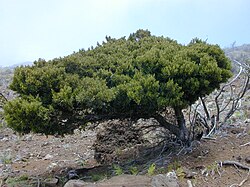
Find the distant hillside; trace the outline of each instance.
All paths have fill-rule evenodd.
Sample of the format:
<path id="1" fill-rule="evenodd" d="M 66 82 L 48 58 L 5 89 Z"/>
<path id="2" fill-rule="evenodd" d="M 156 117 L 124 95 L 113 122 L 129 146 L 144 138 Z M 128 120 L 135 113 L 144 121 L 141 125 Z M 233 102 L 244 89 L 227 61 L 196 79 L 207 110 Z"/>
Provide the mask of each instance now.
<path id="1" fill-rule="evenodd" d="M 33 64 L 33 62 L 29 61 L 25 61 L 27 62 L 23 62 L 15 64 L 11 66 L 8 67 L 10 68 L 15 68 L 19 66 L 29 66 Z"/>
<path id="2" fill-rule="evenodd" d="M 1 86 L 5 86 L 9 85 L 12 80 L 13 75 L 14 73 L 14 69 L 19 66 L 28 66 L 33 64 L 33 62 L 27 61 L 25 62 L 24 62 L 12 65 L 13 66 L 1 67 L 0 65 L 0 88 Z"/>
<path id="3" fill-rule="evenodd" d="M 229 48 L 225 48 L 224 50 L 226 54 L 229 58 L 234 59 L 240 61 L 245 61 L 243 62 L 250 61 L 250 44 L 245 44 L 243 45 Z"/>

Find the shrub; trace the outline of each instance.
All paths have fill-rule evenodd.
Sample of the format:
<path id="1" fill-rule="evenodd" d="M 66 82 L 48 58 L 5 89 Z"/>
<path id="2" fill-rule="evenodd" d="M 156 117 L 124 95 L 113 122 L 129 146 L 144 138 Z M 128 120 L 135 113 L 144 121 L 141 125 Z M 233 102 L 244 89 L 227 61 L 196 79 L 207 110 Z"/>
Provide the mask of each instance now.
<path id="1" fill-rule="evenodd" d="M 138 30 L 127 38 L 123 37 L 119 39 L 106 37 L 106 41 L 94 48 L 77 52 L 63 58 L 57 58 L 47 62 L 41 59 L 35 61 L 32 67 L 20 67 L 15 70 L 13 81 L 10 87 L 21 95 L 16 99 L 8 102 L 5 108 L 6 120 L 9 126 L 18 132 L 27 133 L 31 131 L 49 134 L 58 134 L 71 133 L 76 128 L 89 122 L 118 118 L 155 118 L 163 127 L 168 129 L 180 139 L 185 140 L 187 136 L 184 117 L 182 110 L 193 103 L 199 98 L 211 93 L 214 89 L 219 88 L 220 83 L 226 82 L 231 75 L 231 70 L 230 62 L 218 45 L 208 44 L 198 39 L 194 39 L 187 45 L 182 45 L 169 38 L 153 36 L 146 30 Z M 169 123 L 159 113 L 167 107 L 173 107 L 178 125 Z"/>

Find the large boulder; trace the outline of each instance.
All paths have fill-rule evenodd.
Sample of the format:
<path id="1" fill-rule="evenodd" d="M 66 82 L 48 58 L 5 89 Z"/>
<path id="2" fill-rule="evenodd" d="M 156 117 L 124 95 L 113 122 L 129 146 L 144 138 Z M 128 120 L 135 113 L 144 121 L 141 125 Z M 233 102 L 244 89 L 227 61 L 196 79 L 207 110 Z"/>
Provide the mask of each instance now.
<path id="1" fill-rule="evenodd" d="M 151 177 L 143 175 L 123 175 L 112 177 L 111 179 L 103 181 L 96 183 L 87 183 L 83 181 L 77 180 L 71 180 L 66 183 L 64 187 L 121 187 L 119 186 L 126 187 L 179 187 L 179 186 L 176 175 L 174 172 L 168 172 L 170 173 L 157 175 Z"/>

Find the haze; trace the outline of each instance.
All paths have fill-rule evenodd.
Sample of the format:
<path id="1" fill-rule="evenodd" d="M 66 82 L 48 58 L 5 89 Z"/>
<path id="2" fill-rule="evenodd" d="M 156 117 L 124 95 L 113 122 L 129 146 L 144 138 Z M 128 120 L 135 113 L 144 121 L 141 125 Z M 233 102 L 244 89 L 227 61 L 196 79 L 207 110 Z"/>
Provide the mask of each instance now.
<path id="1" fill-rule="evenodd" d="M 249 33 L 250 27 L 250 0 L 208 0 L 204 1 L 200 0 L 41 0 L 0 0 L 0 66 L 8 66 L 27 61 L 33 61 L 39 58 L 43 58 L 47 60 L 62 56 L 62 57 L 70 54 L 74 51 L 96 45 L 97 42 L 101 43 L 105 38 L 106 35 L 117 38 L 128 35 L 133 32 L 139 29 L 149 29 L 153 35 L 161 35 L 174 39 L 183 44 L 187 44 L 192 38 L 197 37 L 206 40 L 210 43 L 216 43 L 223 47 L 227 47 L 236 41 L 236 45 L 240 45 L 246 43 L 250 43 L 250 37 Z"/>

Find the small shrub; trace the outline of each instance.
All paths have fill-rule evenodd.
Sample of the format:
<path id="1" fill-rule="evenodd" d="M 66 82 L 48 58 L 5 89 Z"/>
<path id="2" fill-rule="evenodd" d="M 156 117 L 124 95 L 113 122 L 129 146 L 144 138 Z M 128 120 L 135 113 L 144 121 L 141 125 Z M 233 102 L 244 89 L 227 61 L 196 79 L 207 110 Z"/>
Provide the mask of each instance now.
<path id="1" fill-rule="evenodd" d="M 169 164 L 167 168 L 167 172 L 175 171 L 178 178 L 184 179 L 183 178 L 185 177 L 185 173 L 182 166 L 181 165 L 176 159 L 172 164 Z"/>
<path id="2" fill-rule="evenodd" d="M 138 168 L 135 166 L 131 166 L 129 169 L 130 173 L 133 175 L 137 175 L 139 172 Z"/>
<path id="3" fill-rule="evenodd" d="M 236 111 L 234 114 L 235 117 L 237 118 L 241 118 L 243 115 L 241 111 Z"/>
<path id="4" fill-rule="evenodd" d="M 153 163 L 149 166 L 148 171 L 147 173 L 149 173 L 147 174 L 151 176 L 155 174 L 156 166 L 156 165 L 157 164 Z"/>
<path id="5" fill-rule="evenodd" d="M 164 174 L 168 172 L 167 168 L 163 167 L 159 168 L 158 168 L 156 172 L 158 174 Z"/>
<path id="6" fill-rule="evenodd" d="M 181 167 L 181 165 L 176 159 L 173 163 L 168 165 L 167 171 L 170 172 L 174 170 L 176 170 Z"/>
<path id="7" fill-rule="evenodd" d="M 113 165 L 113 168 L 116 176 L 117 175 L 118 176 L 123 174 L 124 173 L 122 168 L 118 165 Z"/>
<path id="8" fill-rule="evenodd" d="M 107 178 L 107 176 L 102 174 L 93 174 L 91 177 L 94 182 L 100 181 L 101 180 L 105 178 Z"/>
<path id="9" fill-rule="evenodd" d="M 19 177 L 9 177 L 6 181 L 7 186 L 10 187 L 15 187 L 20 186 L 31 187 L 32 185 L 27 184 L 29 183 L 28 179 L 29 181 L 29 177 L 26 175 L 22 175 Z"/>
<path id="10" fill-rule="evenodd" d="M 176 173 L 177 177 L 181 179 L 184 179 L 185 175 L 185 173 L 182 167 L 178 167 L 180 168 L 177 168 Z"/>
<path id="11" fill-rule="evenodd" d="M 81 166 L 82 167 L 84 167 L 86 163 L 86 161 L 81 159 L 77 161 L 77 164 Z"/>
<path id="12" fill-rule="evenodd" d="M 203 170 L 202 169 L 202 174 L 206 176 L 210 175 L 213 176 L 217 173 L 219 174 L 219 165 L 215 162 L 209 165 Z"/>
<path id="13" fill-rule="evenodd" d="M 5 153 L 7 152 L 3 153 L 3 155 L 1 155 L 0 159 L 1 163 L 6 164 L 11 164 L 12 162 L 12 157 L 10 153 Z"/>

